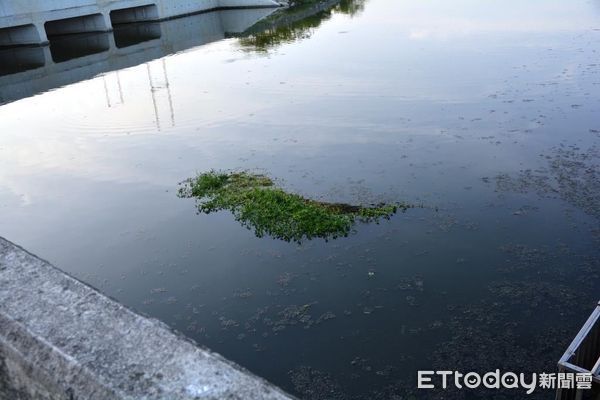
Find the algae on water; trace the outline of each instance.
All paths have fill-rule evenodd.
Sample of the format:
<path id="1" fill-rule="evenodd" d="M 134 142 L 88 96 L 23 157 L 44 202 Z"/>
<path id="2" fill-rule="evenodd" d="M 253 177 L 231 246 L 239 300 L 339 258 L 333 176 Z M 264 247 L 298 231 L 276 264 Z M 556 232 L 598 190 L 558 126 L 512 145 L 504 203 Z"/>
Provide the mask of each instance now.
<path id="1" fill-rule="evenodd" d="M 321 238 L 330 239 L 346 236 L 350 233 L 357 222 L 377 222 L 381 219 L 388 219 L 399 210 L 404 211 L 411 206 L 404 204 L 382 204 L 371 206 L 355 206 L 347 204 L 323 202 L 305 198 L 297 194 L 289 193 L 275 185 L 273 181 L 265 175 L 246 172 L 229 172 L 210 171 L 183 182 L 179 192 L 180 197 L 197 199 L 197 206 L 199 211 L 207 214 L 222 210 L 229 210 L 243 226 L 253 230 L 258 237 L 268 235 L 282 240 L 299 242 L 305 239 Z"/>

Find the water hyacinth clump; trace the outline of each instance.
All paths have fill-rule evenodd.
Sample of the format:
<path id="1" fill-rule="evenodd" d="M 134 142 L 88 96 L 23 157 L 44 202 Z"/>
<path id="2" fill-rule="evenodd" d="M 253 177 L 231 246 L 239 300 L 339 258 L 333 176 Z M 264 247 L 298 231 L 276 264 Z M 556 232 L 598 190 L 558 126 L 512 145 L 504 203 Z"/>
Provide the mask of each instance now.
<path id="1" fill-rule="evenodd" d="M 247 172 L 230 172 L 208 171 L 182 183 L 179 192 L 180 197 L 197 199 L 198 212 L 209 213 L 224 210 L 229 210 L 243 226 L 253 230 L 258 237 L 268 235 L 282 240 L 300 242 L 305 239 L 321 238 L 330 239 L 347 236 L 357 222 L 378 222 L 382 219 L 389 219 L 399 210 L 404 211 L 411 207 L 406 204 L 382 204 L 366 206 L 357 206 L 340 203 L 330 203 L 305 198 L 297 194 L 289 193 L 275 185 L 269 176 Z"/>

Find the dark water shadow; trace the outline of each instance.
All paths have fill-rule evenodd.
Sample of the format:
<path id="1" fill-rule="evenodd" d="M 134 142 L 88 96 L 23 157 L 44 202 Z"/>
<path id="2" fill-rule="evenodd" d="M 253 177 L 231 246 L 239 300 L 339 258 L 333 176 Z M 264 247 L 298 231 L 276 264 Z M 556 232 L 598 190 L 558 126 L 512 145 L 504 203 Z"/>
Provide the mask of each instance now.
<path id="1" fill-rule="evenodd" d="M 0 50 L 0 76 L 9 75 L 39 68 L 45 66 L 45 57 L 43 48 L 39 47 L 22 47 L 18 48 L 13 48 Z"/>
<path id="2" fill-rule="evenodd" d="M 89 34 L 77 34 L 73 35 L 57 36 L 50 39 L 50 51 L 54 62 L 59 63 L 108 51 L 110 48 L 109 33 L 91 33 Z"/>
<path id="3" fill-rule="evenodd" d="M 148 22 L 144 23 L 140 23 L 125 25 L 120 25 L 115 27 L 113 32 L 116 46 L 118 48 L 123 48 L 150 41 L 160 39 L 162 35 L 161 24 L 157 22 Z"/>

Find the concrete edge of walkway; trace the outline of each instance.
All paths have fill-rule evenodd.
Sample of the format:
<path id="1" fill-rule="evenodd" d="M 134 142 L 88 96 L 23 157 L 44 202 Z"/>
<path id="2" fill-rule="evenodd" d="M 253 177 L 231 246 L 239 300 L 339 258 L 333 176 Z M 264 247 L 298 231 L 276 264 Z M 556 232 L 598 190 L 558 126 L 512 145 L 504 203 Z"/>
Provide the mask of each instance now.
<path id="1" fill-rule="evenodd" d="M 190 340 L 171 330 L 162 322 L 138 314 L 5 239 L 0 238 L 0 399 L 39 400 L 52 400 L 167 399 L 171 400 L 208 399 L 258 399 L 289 400 L 294 398 L 276 387 L 217 354 L 198 346 Z"/>

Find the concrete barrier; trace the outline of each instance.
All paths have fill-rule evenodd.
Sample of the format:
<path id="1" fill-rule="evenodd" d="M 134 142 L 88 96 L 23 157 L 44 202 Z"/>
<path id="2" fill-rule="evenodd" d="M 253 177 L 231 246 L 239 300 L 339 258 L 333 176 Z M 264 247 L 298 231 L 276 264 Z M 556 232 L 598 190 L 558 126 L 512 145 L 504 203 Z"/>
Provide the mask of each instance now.
<path id="1" fill-rule="evenodd" d="M 4 239 L 0 238 L 0 400 L 86 400 L 157 399 L 180 400 L 203 399 L 250 399 L 290 400 L 294 398 L 222 357 L 198 346 L 172 331 L 159 321 L 141 316 Z"/>
<path id="2" fill-rule="evenodd" d="M 117 0 L 12 0 L 8 1 L 0 1 L 0 46 L 13 46 L 39 44 L 47 44 L 50 36 L 63 34 L 108 31 L 112 30 L 113 23 L 137 22 L 153 20 L 163 20 L 213 10 L 229 8 L 278 7 L 279 3 L 271 0 Z"/>
<path id="3" fill-rule="evenodd" d="M 238 35 L 275 10 L 270 8 L 259 8 L 250 10 L 230 9 L 195 15 L 180 20 L 127 25 L 115 29 L 114 34 L 104 33 L 65 38 L 64 44 L 73 50 L 79 42 L 88 47 L 93 45 L 89 42 L 105 40 L 107 49 L 67 60 L 59 60 L 53 52 L 62 41 L 54 41 L 52 50 L 50 46 L 40 47 L 18 47 L 0 50 L 0 105 L 45 92 L 49 90 L 92 78 L 98 75 L 146 63 L 159 58 L 228 37 Z M 120 43 L 121 32 L 140 31 L 126 36 L 140 36 L 139 43 Z M 145 34 L 144 29 L 150 30 Z"/>

